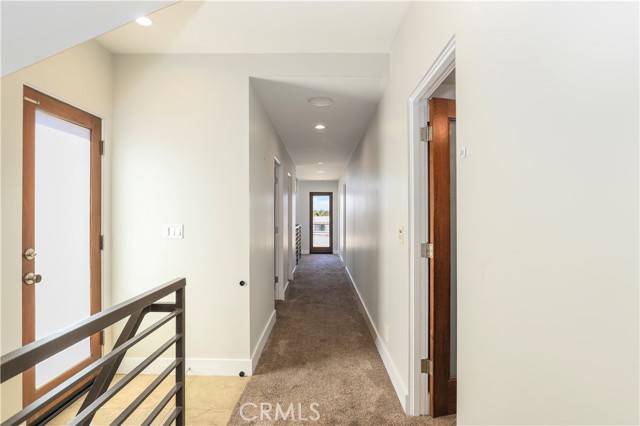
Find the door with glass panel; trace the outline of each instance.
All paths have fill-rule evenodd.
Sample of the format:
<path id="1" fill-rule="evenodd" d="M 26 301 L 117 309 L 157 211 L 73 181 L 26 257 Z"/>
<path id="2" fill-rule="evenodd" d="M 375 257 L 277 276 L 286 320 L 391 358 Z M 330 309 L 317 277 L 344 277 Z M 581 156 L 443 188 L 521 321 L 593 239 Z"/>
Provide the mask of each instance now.
<path id="1" fill-rule="evenodd" d="M 309 205 L 310 207 L 310 253 L 333 253 L 333 192 L 311 192 Z"/>
<path id="2" fill-rule="evenodd" d="M 22 315 L 23 345 L 42 338 L 100 311 L 101 303 L 101 119 L 93 115 L 25 86 L 23 106 L 23 204 L 22 291 L 23 298 Z M 100 357 L 101 348 L 100 335 L 96 334 L 45 360 L 23 374 L 23 403 L 27 405 Z"/>

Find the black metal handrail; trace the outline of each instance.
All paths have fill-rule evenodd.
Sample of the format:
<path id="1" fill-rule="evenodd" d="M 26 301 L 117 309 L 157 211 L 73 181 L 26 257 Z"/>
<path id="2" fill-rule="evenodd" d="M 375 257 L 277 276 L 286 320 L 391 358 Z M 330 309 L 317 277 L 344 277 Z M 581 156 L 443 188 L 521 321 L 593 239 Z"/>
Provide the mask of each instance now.
<path id="1" fill-rule="evenodd" d="M 175 408 L 168 416 L 164 424 L 169 425 L 175 421 L 176 426 L 185 426 L 185 295 L 186 279 L 179 278 L 148 291 L 138 296 L 100 312 L 55 333 L 35 341 L 0 357 L 0 384 L 28 370 L 44 360 L 128 317 L 127 321 L 111 352 L 98 359 L 3 422 L 2 426 L 20 425 L 66 393 L 88 377 L 98 372 L 90 387 L 89 392 L 76 416 L 69 424 L 85 426 L 89 425 L 98 410 L 169 348 L 175 345 L 175 358 L 171 363 L 111 424 L 120 426 L 170 373 L 175 371 L 175 384 L 141 424 L 150 426 L 171 399 L 175 399 Z M 113 386 L 109 387 L 128 349 L 142 340 L 172 319 L 175 319 L 175 334 Z M 145 315 L 154 312 L 168 313 L 141 332 L 137 333 Z M 175 293 L 175 303 L 157 303 L 163 298 Z"/>

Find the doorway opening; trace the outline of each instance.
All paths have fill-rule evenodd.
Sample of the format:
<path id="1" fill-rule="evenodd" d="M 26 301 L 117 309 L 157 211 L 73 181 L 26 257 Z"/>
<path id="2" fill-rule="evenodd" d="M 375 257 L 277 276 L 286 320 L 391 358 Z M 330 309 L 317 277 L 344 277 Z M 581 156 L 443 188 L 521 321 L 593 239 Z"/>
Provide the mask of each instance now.
<path id="1" fill-rule="evenodd" d="M 342 201 L 341 205 L 342 213 L 342 221 L 341 225 L 342 231 L 340 234 L 341 240 L 341 257 L 344 264 L 347 265 L 346 254 L 347 250 L 346 246 L 347 242 L 346 235 L 346 222 L 347 212 L 346 208 L 347 192 L 347 186 L 345 182 L 342 189 Z"/>
<path id="2" fill-rule="evenodd" d="M 455 97 L 455 75 L 453 71 L 428 100 L 428 148 L 429 174 L 428 178 L 429 210 L 428 214 L 429 240 L 428 257 L 429 267 L 429 361 L 433 367 L 429 373 L 430 415 L 434 417 L 456 413 L 457 378 L 456 373 L 457 360 L 456 319 L 457 296 L 456 203 L 456 106 L 455 99 L 434 96 L 444 96 L 448 86 L 454 86 L 451 96 Z M 437 257 L 434 251 L 437 246 Z"/>
<path id="3" fill-rule="evenodd" d="M 283 219 L 282 216 L 282 195 L 280 171 L 281 165 L 277 158 L 274 158 L 274 223 L 273 227 L 274 231 L 274 300 L 283 300 L 282 265 L 283 240 L 281 231 Z"/>
<path id="4" fill-rule="evenodd" d="M 410 152 L 410 234 L 410 352 L 411 356 L 408 413 L 414 415 L 427 414 L 435 417 L 456 413 L 457 367 L 457 243 L 458 239 L 456 206 L 457 164 L 455 97 L 455 38 L 452 37 L 409 99 Z"/>
<path id="5" fill-rule="evenodd" d="M 310 214 L 309 213 L 310 221 L 310 253 L 316 253 L 333 254 L 333 192 L 310 192 L 310 198 L 309 202 Z"/>
<path id="6" fill-rule="evenodd" d="M 22 304 L 22 344 L 26 345 L 101 311 L 101 119 L 95 116 L 28 87 L 24 87 L 23 116 L 23 157 Z M 93 362 L 101 356 L 101 334 L 97 333 L 37 365 L 23 374 L 23 405 L 26 406 Z M 38 417 L 80 392 L 93 377 L 92 375 L 42 410 Z"/>
<path id="7" fill-rule="evenodd" d="M 296 262 L 295 243 L 294 222 L 294 182 L 291 174 L 287 172 L 287 215 L 288 219 L 287 221 L 288 243 L 288 261 L 285 273 L 287 280 L 284 290 L 285 296 L 286 299 L 286 293 L 290 282 L 293 278 L 293 271 L 295 268 Z"/>

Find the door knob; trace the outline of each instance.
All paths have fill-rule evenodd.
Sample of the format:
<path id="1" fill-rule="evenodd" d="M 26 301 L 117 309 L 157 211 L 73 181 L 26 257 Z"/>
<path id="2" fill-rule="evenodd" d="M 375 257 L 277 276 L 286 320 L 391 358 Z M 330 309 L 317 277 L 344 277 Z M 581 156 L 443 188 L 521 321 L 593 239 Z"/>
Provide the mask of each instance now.
<path id="1" fill-rule="evenodd" d="M 41 282 L 42 278 L 42 276 L 41 275 L 31 272 L 24 275 L 23 280 L 25 284 L 30 285 L 36 284 Z"/>
<path id="2" fill-rule="evenodd" d="M 28 248 L 24 253 L 23 255 L 26 260 L 34 260 L 37 255 L 36 251 L 32 248 Z"/>

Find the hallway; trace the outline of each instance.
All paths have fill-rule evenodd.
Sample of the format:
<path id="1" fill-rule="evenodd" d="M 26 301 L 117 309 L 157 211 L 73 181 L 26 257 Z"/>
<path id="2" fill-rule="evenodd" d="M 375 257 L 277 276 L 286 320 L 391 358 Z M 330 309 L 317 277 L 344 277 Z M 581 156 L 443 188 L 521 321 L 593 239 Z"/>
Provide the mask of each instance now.
<path id="1" fill-rule="evenodd" d="M 404 413 L 371 336 L 365 319 L 358 306 L 357 296 L 338 257 L 334 255 L 308 255 L 303 257 L 295 273 L 286 301 L 277 303 L 277 321 L 262 355 L 256 371 L 245 389 L 228 425 L 261 424 L 299 424 L 301 420 L 308 424 L 340 425 L 455 425 L 455 416 L 433 419 L 426 417 L 407 417 Z M 288 420 L 275 421 L 276 403 L 279 403 Z M 271 404 L 265 406 L 266 416 L 260 421 L 260 404 Z M 243 415 L 247 419 L 258 418 L 252 421 L 243 420 L 240 410 L 244 403 Z M 318 415 L 310 408 L 312 403 L 320 417 L 318 421 L 312 421 Z M 288 412 L 291 403 L 295 412 Z"/>

